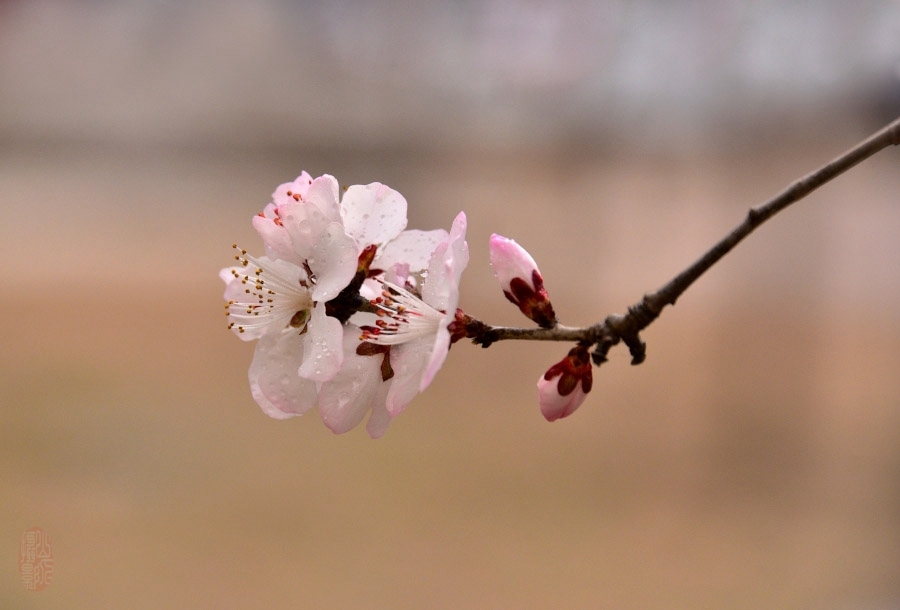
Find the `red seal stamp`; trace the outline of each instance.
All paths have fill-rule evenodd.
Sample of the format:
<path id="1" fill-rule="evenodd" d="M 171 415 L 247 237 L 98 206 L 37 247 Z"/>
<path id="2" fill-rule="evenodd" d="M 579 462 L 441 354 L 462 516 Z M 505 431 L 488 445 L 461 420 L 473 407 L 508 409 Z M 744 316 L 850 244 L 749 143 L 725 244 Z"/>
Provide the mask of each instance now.
<path id="1" fill-rule="evenodd" d="M 53 557 L 50 539 L 42 528 L 34 527 L 24 532 L 21 536 L 19 558 L 19 571 L 25 588 L 34 591 L 41 591 L 49 585 L 53 572 Z"/>

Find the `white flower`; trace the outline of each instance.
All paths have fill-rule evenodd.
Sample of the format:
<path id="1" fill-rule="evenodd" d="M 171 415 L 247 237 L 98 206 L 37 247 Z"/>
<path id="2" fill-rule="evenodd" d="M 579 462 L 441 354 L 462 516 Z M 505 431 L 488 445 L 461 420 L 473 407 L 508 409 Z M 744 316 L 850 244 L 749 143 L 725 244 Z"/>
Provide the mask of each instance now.
<path id="1" fill-rule="evenodd" d="M 399 193 L 379 184 L 351 187 L 340 203 L 338 182 L 330 175 L 313 179 L 305 172 L 293 182 L 280 185 L 272 195 L 273 202 L 252 220 L 265 246 L 266 256 L 254 257 L 241 249 L 236 257 L 240 266 L 223 269 L 219 274 L 226 283 L 225 296 L 229 327 L 244 340 L 259 339 L 250 373 L 251 391 L 266 413 L 277 417 L 301 414 L 316 405 L 317 384 L 333 378 L 341 368 L 344 358 L 344 329 L 342 320 L 327 314 L 328 303 L 336 300 L 357 275 L 359 258 L 365 249 L 384 247 L 401 234 L 406 224 L 406 202 Z"/>
<path id="2" fill-rule="evenodd" d="M 392 417 L 402 412 L 415 396 L 429 385 L 445 360 L 451 343 L 451 334 L 457 315 L 460 277 L 468 262 L 468 247 L 465 240 L 466 224 L 465 214 L 461 212 L 455 219 L 448 237 L 437 246 L 432 255 L 421 286 L 421 295 L 416 294 L 407 288 L 383 279 L 378 280 L 382 288 L 381 294 L 370 301 L 378 313 L 359 313 L 351 320 L 362 328 L 361 338 L 364 342 L 386 347 L 383 358 L 388 359 L 393 376 L 383 381 L 390 386 L 385 398 L 386 410 Z M 379 356 L 362 356 L 375 359 Z"/>
<path id="3" fill-rule="evenodd" d="M 304 356 L 297 369 L 299 375 L 313 381 L 324 381 L 334 376 L 342 363 L 342 330 L 340 321 L 325 315 L 325 303 L 337 296 L 354 277 L 357 265 L 357 242 L 344 230 L 337 199 L 338 189 L 336 180 L 328 175 L 310 181 L 305 173 L 294 184 L 299 184 L 298 193 L 282 185 L 273 195 L 273 199 L 288 198 L 282 205 L 269 204 L 261 215 L 254 218 L 254 225 L 263 239 L 268 256 L 255 258 L 243 250 L 235 257 L 242 266 L 225 269 L 219 274 L 226 283 L 225 298 L 229 327 L 245 340 L 257 339 L 269 334 L 294 336 L 293 344 Z M 267 352 L 258 350 L 254 358 L 261 358 Z"/>

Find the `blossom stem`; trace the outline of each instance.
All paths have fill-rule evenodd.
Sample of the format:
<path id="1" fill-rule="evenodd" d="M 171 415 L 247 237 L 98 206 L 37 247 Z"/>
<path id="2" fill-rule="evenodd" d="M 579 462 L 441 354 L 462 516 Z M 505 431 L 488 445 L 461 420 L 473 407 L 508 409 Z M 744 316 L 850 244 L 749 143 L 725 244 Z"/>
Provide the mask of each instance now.
<path id="1" fill-rule="evenodd" d="M 893 122 L 822 167 L 795 181 L 774 197 L 748 211 L 743 221 L 693 263 L 657 290 L 646 294 L 639 302 L 631 306 L 625 315 L 610 315 L 603 322 L 581 328 L 558 325 L 551 328 L 520 328 L 492 326 L 473 319 L 467 325 L 467 336 L 484 347 L 501 340 L 529 340 L 574 342 L 597 346 L 591 357 L 597 365 L 605 361 L 608 350 L 621 341 L 628 346 L 632 356 L 632 364 L 640 364 L 645 359 L 645 345 L 638 334 L 655 320 L 666 305 L 673 305 L 688 287 L 753 231 L 777 213 L 888 146 L 900 144 L 900 117 Z"/>
<path id="2" fill-rule="evenodd" d="M 493 326 L 485 324 L 469 335 L 476 343 L 486 347 L 494 342 L 504 340 L 562 341 L 573 342 L 585 342 L 596 343 L 602 334 L 603 324 L 583 328 L 558 325 L 552 328 L 528 328 Z"/>

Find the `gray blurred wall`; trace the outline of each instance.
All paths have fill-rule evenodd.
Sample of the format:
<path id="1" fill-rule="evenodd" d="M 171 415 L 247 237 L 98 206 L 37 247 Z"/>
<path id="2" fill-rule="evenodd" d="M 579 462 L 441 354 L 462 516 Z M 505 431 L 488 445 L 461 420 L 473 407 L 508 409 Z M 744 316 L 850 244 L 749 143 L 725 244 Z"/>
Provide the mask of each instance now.
<path id="1" fill-rule="evenodd" d="M 135 0 L 69 2 L 8 0 L 0 6 L 0 135 L 4 140 L 109 142 L 180 145 L 468 147 L 473 144 L 502 148 L 574 141 L 591 146 L 605 144 L 701 145 L 721 138 L 722 129 L 774 123 L 785 129 L 826 112 L 881 123 L 900 111 L 900 1 L 737 2 L 733 1 L 538 2 L 498 0 L 439 3 L 340 1 L 172 2 Z"/>

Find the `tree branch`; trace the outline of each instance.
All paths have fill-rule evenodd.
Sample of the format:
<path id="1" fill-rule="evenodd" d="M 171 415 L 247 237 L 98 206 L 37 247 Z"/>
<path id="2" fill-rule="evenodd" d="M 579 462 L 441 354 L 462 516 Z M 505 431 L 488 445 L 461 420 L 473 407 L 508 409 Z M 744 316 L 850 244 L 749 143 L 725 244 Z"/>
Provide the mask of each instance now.
<path id="1" fill-rule="evenodd" d="M 642 300 L 629 308 L 626 315 L 611 315 L 603 322 L 589 327 L 577 328 L 558 325 L 552 328 L 527 328 L 495 327 L 470 318 L 466 328 L 466 336 L 485 347 L 496 341 L 507 340 L 531 340 L 576 342 L 589 346 L 597 345 L 591 356 L 597 366 L 605 361 L 609 349 L 621 341 L 628 345 L 632 356 L 632 364 L 640 364 L 645 359 L 645 345 L 638 334 L 655 320 L 666 305 L 673 305 L 686 289 L 746 237 L 774 215 L 886 147 L 900 144 L 900 117 L 893 122 L 824 166 L 797 180 L 770 200 L 750 209 L 741 223 L 692 264 L 656 291 L 647 293 Z"/>

